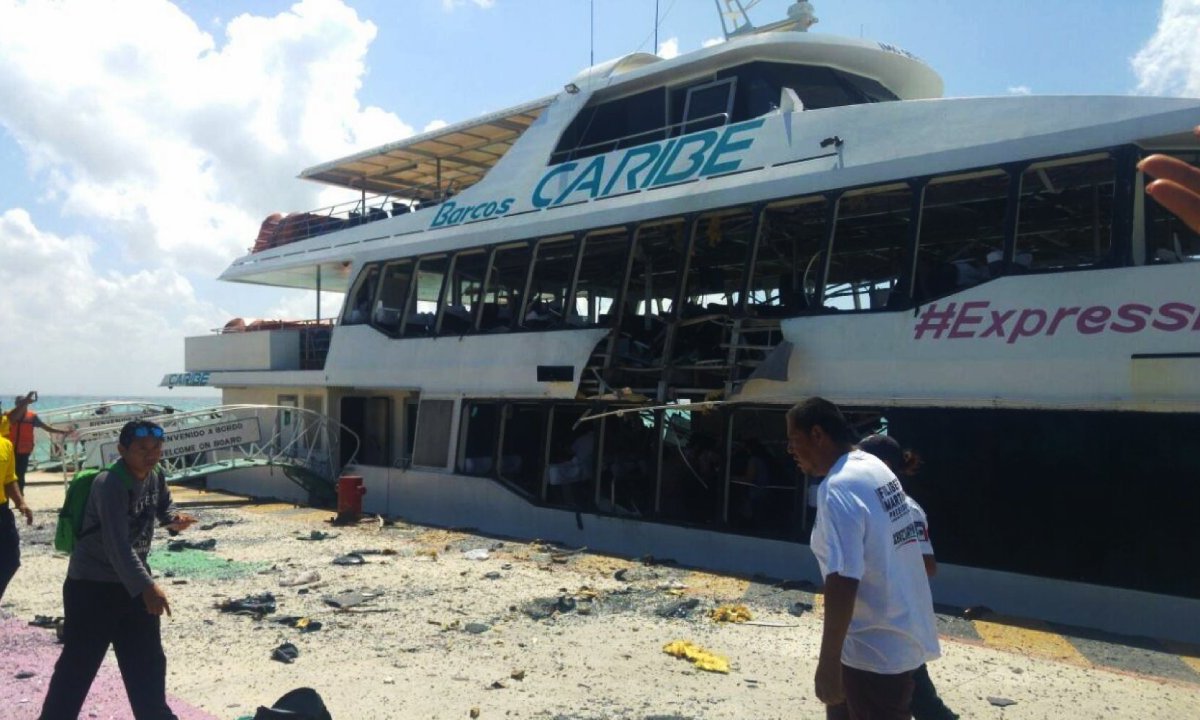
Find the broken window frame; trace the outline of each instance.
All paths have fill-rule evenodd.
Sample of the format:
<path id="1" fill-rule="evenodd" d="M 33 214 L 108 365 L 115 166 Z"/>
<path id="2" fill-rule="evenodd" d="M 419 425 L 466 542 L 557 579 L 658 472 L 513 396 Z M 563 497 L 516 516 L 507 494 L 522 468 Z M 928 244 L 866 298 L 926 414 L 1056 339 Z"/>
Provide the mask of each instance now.
<path id="1" fill-rule="evenodd" d="M 1121 256 L 1120 245 L 1127 240 L 1118 236 L 1119 219 L 1122 211 L 1118 188 L 1121 172 L 1116 153 L 1108 150 L 1038 160 L 1025 164 L 1020 172 L 1018 219 L 1015 232 L 1013 254 L 1004 257 L 1007 273 L 1059 273 L 1110 267 L 1127 264 L 1115 262 Z M 1064 172 L 1094 163 L 1105 163 L 1109 165 L 1108 181 L 1087 186 L 1092 187 L 1090 225 L 1082 226 L 1080 220 L 1072 224 L 1065 233 L 1083 232 L 1087 226 L 1091 228 L 1091 255 L 1081 251 L 1083 244 L 1070 237 L 1065 239 L 1041 237 L 1041 242 L 1032 243 L 1027 239 L 1055 233 L 1056 228 L 1042 229 L 1028 218 L 1034 208 L 1034 200 L 1041 197 L 1044 191 L 1051 196 L 1059 196 L 1068 191 L 1077 191 L 1085 185 L 1068 184 L 1062 187 L 1062 177 L 1051 179 L 1049 171 Z M 1057 246 L 1064 258 L 1073 255 L 1087 259 L 1074 263 L 1047 265 L 1040 262 L 1047 254 L 1036 251 L 1047 246 Z M 1045 211 L 1049 203 L 1038 203 L 1036 210 Z M 1107 196 L 1099 189 L 1105 186 L 1112 188 Z M 1055 209 L 1060 210 L 1069 203 L 1056 204 Z M 1106 199 L 1108 207 L 1102 207 Z M 1028 264 L 1023 260 L 1028 255 Z"/>

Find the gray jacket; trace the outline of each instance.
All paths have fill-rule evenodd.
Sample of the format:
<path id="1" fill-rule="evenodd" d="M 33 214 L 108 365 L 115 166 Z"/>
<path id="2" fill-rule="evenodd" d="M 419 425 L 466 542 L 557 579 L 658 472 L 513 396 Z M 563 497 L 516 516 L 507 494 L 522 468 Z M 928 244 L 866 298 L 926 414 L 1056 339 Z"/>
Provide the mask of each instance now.
<path id="1" fill-rule="evenodd" d="M 100 472 L 94 480 L 85 511 L 81 534 L 71 555 L 67 576 L 72 579 L 105 582 L 120 582 L 131 597 L 137 596 L 153 583 L 147 562 L 156 519 L 161 524 L 166 525 L 175 518 L 176 510 L 163 474 L 156 469 L 143 481 L 135 480 L 124 466 L 119 460 L 113 470 Z M 121 474 L 129 476 L 133 489 L 127 489 Z"/>

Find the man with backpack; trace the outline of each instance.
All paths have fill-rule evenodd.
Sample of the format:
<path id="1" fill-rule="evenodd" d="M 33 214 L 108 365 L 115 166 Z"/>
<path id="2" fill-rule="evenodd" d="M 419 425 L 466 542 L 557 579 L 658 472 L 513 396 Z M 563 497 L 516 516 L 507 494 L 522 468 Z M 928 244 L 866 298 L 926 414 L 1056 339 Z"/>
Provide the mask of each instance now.
<path id="1" fill-rule="evenodd" d="M 164 433 L 160 426 L 146 419 L 125 423 L 118 440 L 119 461 L 92 477 L 80 525 L 74 533 L 68 573 L 64 586 L 64 649 L 55 667 L 40 720 L 76 720 L 109 645 L 114 648 L 135 720 L 176 720 L 176 716 L 167 705 L 165 691 L 166 660 L 161 641 L 160 617 L 171 612 L 166 593 L 151 578 L 147 563 L 155 522 L 177 532 L 196 522 L 192 516 L 176 512 L 163 473 L 156 467 L 161 458 Z M 71 496 L 78 478 L 67 492 Z"/>
<path id="2" fill-rule="evenodd" d="M 21 492 L 16 471 L 15 455 L 12 443 L 7 438 L 8 417 L 0 414 L 0 599 L 2 599 L 8 585 L 20 565 L 19 536 L 14 515 L 9 503 L 10 498 L 17 510 L 23 514 L 28 524 L 32 524 L 33 516 L 25 502 Z"/>

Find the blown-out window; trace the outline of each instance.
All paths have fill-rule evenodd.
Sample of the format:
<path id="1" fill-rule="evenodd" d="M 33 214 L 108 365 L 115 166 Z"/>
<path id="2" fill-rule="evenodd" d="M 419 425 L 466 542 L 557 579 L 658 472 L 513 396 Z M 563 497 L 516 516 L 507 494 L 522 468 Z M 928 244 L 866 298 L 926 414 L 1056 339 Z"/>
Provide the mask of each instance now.
<path id="1" fill-rule="evenodd" d="M 542 329 L 561 326 L 565 320 L 568 293 L 574 277 L 577 244 L 574 238 L 542 240 L 538 243 L 530 288 L 521 324 L 525 327 L 533 329 Z"/>
<path id="2" fill-rule="evenodd" d="M 905 252 L 908 242 L 913 196 L 911 188 L 904 183 L 847 192 L 839 199 L 837 221 L 825 284 L 824 303 L 826 307 L 844 310 L 877 310 L 886 308 L 892 293 L 907 275 L 904 265 Z"/>
<path id="3" fill-rule="evenodd" d="M 914 296 L 916 302 L 926 302 L 984 282 L 999 274 L 1004 245 L 1004 225 L 1010 180 L 1007 173 L 998 168 L 960 176 L 936 178 L 928 183 L 924 190 Z"/>
<path id="4" fill-rule="evenodd" d="M 1014 272 L 1030 271 L 1071 270 L 1101 265 L 1109 261 L 1112 244 L 1112 224 L 1114 207 L 1115 161 L 1108 154 L 1035 163 L 1022 174 L 1015 256 L 1010 267 Z"/>
<path id="5" fill-rule="evenodd" d="M 380 265 L 374 264 L 366 267 L 360 273 L 353 289 L 348 295 L 342 318 L 342 325 L 363 324 L 369 322 L 372 300 L 376 291 L 380 274 Z"/>
<path id="6" fill-rule="evenodd" d="M 506 331 L 513 327 L 515 318 L 520 314 L 532 255 L 532 250 L 526 242 L 497 249 L 484 290 L 481 312 L 480 330 L 484 332 L 497 332 Z"/>
<path id="7" fill-rule="evenodd" d="M 383 270 L 378 293 L 371 311 L 371 323 L 380 330 L 396 336 L 399 332 L 412 285 L 412 262 L 407 259 L 386 264 Z"/>
<path id="8" fill-rule="evenodd" d="M 438 256 L 427 258 L 421 258 L 417 267 L 414 295 L 409 306 L 402 332 L 405 337 L 418 337 L 432 335 L 435 329 L 435 319 L 449 265 L 449 256 Z"/>
<path id="9" fill-rule="evenodd" d="M 584 240 L 578 276 L 574 293 L 574 301 L 569 308 L 571 313 L 567 319 L 568 324 L 578 326 L 609 326 L 613 321 L 613 305 L 620 292 L 625 276 L 629 250 L 629 234 L 623 227 L 608 231 L 599 231 L 588 235 Z"/>
<path id="10" fill-rule="evenodd" d="M 772 204 L 766 211 L 751 277 L 746 307 L 754 316 L 775 317 L 795 314 L 808 309 L 814 305 L 821 274 L 824 247 L 828 233 L 826 227 L 829 203 L 826 197 L 818 195 L 792 199 Z"/>
<path id="11" fill-rule="evenodd" d="M 460 335 L 473 330 L 488 261 L 488 252 L 481 249 L 461 252 L 456 255 L 453 265 L 453 269 L 447 281 L 446 296 L 441 319 L 440 334 Z"/>

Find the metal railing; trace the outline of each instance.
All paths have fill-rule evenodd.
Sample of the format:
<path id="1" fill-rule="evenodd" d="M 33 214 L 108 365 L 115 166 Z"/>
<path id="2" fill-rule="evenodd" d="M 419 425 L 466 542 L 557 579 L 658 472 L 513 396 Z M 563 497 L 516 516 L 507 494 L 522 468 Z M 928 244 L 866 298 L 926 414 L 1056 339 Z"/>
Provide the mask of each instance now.
<path id="1" fill-rule="evenodd" d="M 297 407 L 258 405 L 223 405 L 199 410 L 154 416 L 147 418 L 163 426 L 165 434 L 161 466 L 169 483 L 256 466 L 279 466 L 288 477 L 315 496 L 327 499 L 331 496 L 341 470 L 354 463 L 359 447 L 359 439 L 356 433 L 327 415 Z M 122 422 L 87 429 L 70 436 L 65 446 L 64 467 L 81 468 L 106 466 L 118 458 L 117 442 Z M 351 443 L 347 453 L 342 452 L 344 443 Z"/>
<path id="2" fill-rule="evenodd" d="M 344 229 L 417 211 L 437 205 L 458 192 L 457 183 L 452 180 L 439 187 L 432 185 L 417 186 L 399 193 L 376 194 L 314 210 L 281 215 L 278 219 L 267 218 L 262 224 L 254 246 L 248 252 L 258 252 Z"/>
<path id="3" fill-rule="evenodd" d="M 63 465 L 65 448 L 67 440 L 77 434 L 96 427 L 123 423 L 140 418 L 172 414 L 177 410 L 167 404 L 129 400 L 108 400 L 91 402 L 54 408 L 38 413 L 40 419 L 52 427 L 69 431 L 67 436 L 52 434 L 40 429 L 35 430 L 36 441 L 35 450 L 31 459 L 32 468 L 36 470 L 55 471 Z"/>

